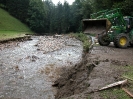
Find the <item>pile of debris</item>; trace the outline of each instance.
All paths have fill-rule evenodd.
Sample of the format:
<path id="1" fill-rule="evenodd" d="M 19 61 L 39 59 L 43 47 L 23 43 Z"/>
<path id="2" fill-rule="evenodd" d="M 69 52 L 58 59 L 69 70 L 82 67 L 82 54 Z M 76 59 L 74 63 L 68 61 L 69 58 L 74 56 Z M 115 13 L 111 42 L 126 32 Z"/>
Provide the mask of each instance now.
<path id="1" fill-rule="evenodd" d="M 71 37 L 59 35 L 60 36 L 40 36 L 38 44 L 36 45 L 38 48 L 38 50 L 43 51 L 44 54 L 50 52 L 56 51 L 61 49 L 65 47 L 70 45 L 71 46 L 75 45 L 74 44 L 75 39 L 77 41 L 76 39 Z"/>

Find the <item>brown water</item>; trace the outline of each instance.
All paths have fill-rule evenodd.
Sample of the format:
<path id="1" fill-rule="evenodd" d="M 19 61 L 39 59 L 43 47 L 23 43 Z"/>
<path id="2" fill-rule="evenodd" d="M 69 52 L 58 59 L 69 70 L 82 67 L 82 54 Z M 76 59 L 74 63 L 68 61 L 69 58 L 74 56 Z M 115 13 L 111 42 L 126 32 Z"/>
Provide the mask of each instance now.
<path id="1" fill-rule="evenodd" d="M 36 37 L 32 37 L 32 40 L 18 43 L 18 45 L 14 47 L 6 48 L 2 50 L 0 50 L 0 98 L 9 99 L 13 99 L 17 98 L 22 99 L 55 99 L 54 95 L 56 94 L 56 89 L 52 87 L 53 81 L 59 77 L 62 70 L 61 67 L 69 66 L 73 66 L 81 61 L 82 57 L 82 50 L 83 52 L 82 44 L 81 42 L 72 38 L 73 39 L 69 39 L 63 38 L 66 42 L 70 42 L 58 50 L 52 52 L 44 53 L 40 50 L 37 49 L 39 48 L 35 45 L 39 42 L 39 37 L 35 36 Z"/>

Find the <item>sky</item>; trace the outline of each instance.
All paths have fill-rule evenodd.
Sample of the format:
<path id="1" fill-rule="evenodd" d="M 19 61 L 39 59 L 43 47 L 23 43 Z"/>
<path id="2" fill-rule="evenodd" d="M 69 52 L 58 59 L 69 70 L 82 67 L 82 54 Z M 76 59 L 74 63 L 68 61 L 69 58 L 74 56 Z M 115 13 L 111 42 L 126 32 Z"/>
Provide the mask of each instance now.
<path id="1" fill-rule="evenodd" d="M 56 6 L 59 1 L 63 4 L 64 4 L 64 1 L 67 1 L 69 4 L 70 5 L 76 0 L 52 0 L 52 1 Z"/>

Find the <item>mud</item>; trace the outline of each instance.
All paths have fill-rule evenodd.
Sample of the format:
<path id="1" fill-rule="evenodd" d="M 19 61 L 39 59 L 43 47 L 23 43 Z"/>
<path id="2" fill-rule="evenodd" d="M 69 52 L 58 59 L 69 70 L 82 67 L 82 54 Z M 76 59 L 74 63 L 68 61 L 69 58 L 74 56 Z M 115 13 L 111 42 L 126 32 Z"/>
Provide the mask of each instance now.
<path id="1" fill-rule="evenodd" d="M 64 98 L 69 99 L 85 99 L 89 97 L 91 99 L 102 99 L 99 92 L 93 92 L 96 90 L 110 83 L 113 83 L 122 79 L 121 76 L 125 71 L 120 69 L 122 67 L 133 65 L 133 48 L 130 47 L 126 49 L 121 49 L 115 48 L 111 43 L 109 46 L 105 47 L 93 44 L 94 46 L 89 53 L 82 53 L 83 51 L 82 43 L 74 38 L 67 36 L 61 36 L 57 38 L 50 36 L 33 36 L 30 40 L 26 41 L 25 40 L 4 42 L 0 44 L 0 99 L 60 99 Z"/>
<path id="2" fill-rule="evenodd" d="M 66 97 L 77 94 L 81 93 L 85 90 L 86 90 L 89 85 L 88 80 L 89 75 L 94 67 L 96 66 L 95 63 L 88 64 L 87 60 L 87 56 L 84 56 L 82 62 L 79 64 L 75 65 L 75 67 L 69 68 L 67 68 L 61 77 L 56 81 L 55 82 L 53 86 L 58 87 L 58 91 L 55 98 L 58 99 Z"/>
<path id="3" fill-rule="evenodd" d="M 0 40 L 0 44 L 13 42 L 14 41 L 22 42 L 23 41 L 30 40 L 31 36 L 29 35 L 28 35 L 21 37 L 13 38 L 2 40 Z"/>
<path id="4" fill-rule="evenodd" d="M 32 39 L 31 40 L 25 41 L 24 40 L 20 41 L 14 40 L 16 41 L 11 41 L 3 43 L 0 44 L 0 99 L 55 99 L 56 89 L 57 88 L 52 87 L 53 83 L 56 79 L 60 77 L 60 75 L 65 67 L 69 67 L 73 66 L 78 63 L 82 60 L 82 54 L 83 50 L 82 43 L 74 38 L 71 38 L 67 36 L 64 36 L 60 38 L 53 38 L 53 36 L 34 36 L 30 38 Z"/>
<path id="5" fill-rule="evenodd" d="M 133 56 L 133 48 L 123 49 L 121 49 L 115 48 L 111 43 L 108 47 L 104 46 L 94 45 L 93 49 L 86 55 L 85 55 L 83 63 L 77 65 L 66 72 L 62 75 L 60 79 L 58 79 L 55 83 L 56 87 L 58 87 L 58 91 L 56 97 L 58 99 L 62 98 L 65 99 L 88 99 L 89 96 L 89 99 L 101 99 L 104 98 L 100 96 L 99 92 L 94 92 L 94 91 L 99 89 L 99 88 L 103 87 L 108 84 L 113 83 L 117 81 L 122 80 L 121 75 L 126 71 L 119 68 L 131 65 L 133 65 L 133 60 L 132 62 Z"/>
<path id="6" fill-rule="evenodd" d="M 15 38 L 3 40 L 0 40 L 0 50 L 2 50 L 6 48 L 18 47 L 16 46 L 18 46 L 20 42 L 31 40 L 31 36 L 25 36 L 23 37 Z"/>

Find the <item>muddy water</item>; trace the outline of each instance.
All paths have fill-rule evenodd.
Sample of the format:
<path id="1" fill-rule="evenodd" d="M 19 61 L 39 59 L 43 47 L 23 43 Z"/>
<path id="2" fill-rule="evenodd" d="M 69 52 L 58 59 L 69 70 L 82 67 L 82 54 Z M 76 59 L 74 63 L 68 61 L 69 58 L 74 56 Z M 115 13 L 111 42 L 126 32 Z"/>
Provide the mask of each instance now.
<path id="1" fill-rule="evenodd" d="M 17 98 L 22 99 L 55 99 L 54 95 L 56 94 L 56 89 L 52 88 L 53 81 L 59 77 L 61 73 L 61 69 L 59 68 L 66 66 L 74 66 L 75 64 L 80 62 L 82 58 L 82 50 L 83 52 L 82 44 L 81 42 L 74 39 L 75 40 L 71 39 L 65 41 L 71 43 L 58 50 L 52 52 L 44 53 L 42 52 L 44 51 L 36 50 L 39 48 L 35 45 L 39 42 L 39 37 L 32 37 L 32 40 L 23 42 L 17 44 L 17 47 L 4 48 L 3 50 L 0 50 L 0 98 L 13 99 Z"/>

